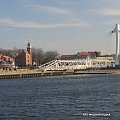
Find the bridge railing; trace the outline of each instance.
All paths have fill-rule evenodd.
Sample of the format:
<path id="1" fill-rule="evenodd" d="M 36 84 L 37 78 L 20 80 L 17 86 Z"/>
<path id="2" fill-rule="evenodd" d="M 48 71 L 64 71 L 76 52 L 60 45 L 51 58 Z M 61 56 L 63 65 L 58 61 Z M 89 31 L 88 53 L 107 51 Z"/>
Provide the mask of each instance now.
<path id="1" fill-rule="evenodd" d="M 83 60 L 79 59 L 75 59 L 77 60 L 57 60 L 51 61 L 47 63 L 40 66 L 39 65 L 39 69 L 43 71 L 52 70 L 60 70 L 75 69 L 73 70 L 78 69 L 82 69 L 93 68 L 97 68 L 110 67 L 111 65 L 111 61 L 107 60 L 103 60 L 91 59 L 81 59 Z"/>

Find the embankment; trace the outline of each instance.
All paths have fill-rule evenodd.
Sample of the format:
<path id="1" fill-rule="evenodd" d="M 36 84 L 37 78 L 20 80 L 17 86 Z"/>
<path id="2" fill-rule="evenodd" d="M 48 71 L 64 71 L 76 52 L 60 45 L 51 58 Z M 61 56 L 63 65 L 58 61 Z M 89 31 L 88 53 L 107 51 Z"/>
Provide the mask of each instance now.
<path id="1" fill-rule="evenodd" d="M 7 79 L 20 78 L 24 78 L 35 77 L 48 76 L 63 75 L 83 75 L 88 74 L 86 75 L 97 74 L 116 74 L 120 75 L 120 69 L 115 70 L 117 69 L 110 70 L 112 69 L 100 70 L 78 70 L 74 71 L 74 70 L 58 71 L 47 71 L 43 72 L 38 70 L 32 70 L 24 69 L 20 69 L 15 71 L 11 70 L 11 71 L 0 70 L 0 79 Z"/>

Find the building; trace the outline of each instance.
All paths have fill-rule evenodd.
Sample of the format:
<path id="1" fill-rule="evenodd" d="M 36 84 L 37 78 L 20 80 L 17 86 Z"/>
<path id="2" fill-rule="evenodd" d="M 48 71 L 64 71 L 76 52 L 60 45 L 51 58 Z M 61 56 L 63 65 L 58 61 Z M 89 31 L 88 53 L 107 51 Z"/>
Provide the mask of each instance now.
<path id="1" fill-rule="evenodd" d="M 77 56 L 77 59 L 85 59 L 89 58 L 94 59 L 102 53 L 100 52 L 95 52 L 97 51 L 93 52 L 78 52 L 76 56 Z"/>
<path id="2" fill-rule="evenodd" d="M 59 58 L 62 60 L 71 60 L 76 59 L 76 54 L 74 55 L 63 55 Z"/>
<path id="3" fill-rule="evenodd" d="M 32 48 L 30 42 L 28 42 L 26 50 L 23 50 L 19 53 L 18 54 L 15 58 L 15 65 L 19 67 L 24 67 L 33 65 L 32 64 Z"/>
<path id="4" fill-rule="evenodd" d="M 26 66 L 31 66 L 32 64 L 32 47 L 30 43 L 31 42 L 28 42 L 26 52 Z"/>
<path id="5" fill-rule="evenodd" d="M 25 67 L 26 65 L 26 56 L 25 58 L 26 54 L 24 50 L 21 51 L 21 52 L 16 55 L 15 60 L 15 66 L 21 67 Z"/>
<path id="6" fill-rule="evenodd" d="M 102 53 L 100 52 L 95 52 L 97 51 L 93 52 L 78 52 L 77 54 L 71 55 L 63 55 L 59 58 L 62 60 L 67 60 L 80 59 L 85 59 L 89 58 L 94 59 Z"/>
<path id="7" fill-rule="evenodd" d="M 110 61 L 114 60 L 114 57 L 111 55 L 99 55 L 101 56 L 97 56 L 96 59 L 101 60 L 110 60 Z"/>
<path id="8" fill-rule="evenodd" d="M 11 68 L 15 66 L 15 62 L 13 57 L 1 54 L 0 57 L 0 65 L 2 68 L 7 67 Z"/>

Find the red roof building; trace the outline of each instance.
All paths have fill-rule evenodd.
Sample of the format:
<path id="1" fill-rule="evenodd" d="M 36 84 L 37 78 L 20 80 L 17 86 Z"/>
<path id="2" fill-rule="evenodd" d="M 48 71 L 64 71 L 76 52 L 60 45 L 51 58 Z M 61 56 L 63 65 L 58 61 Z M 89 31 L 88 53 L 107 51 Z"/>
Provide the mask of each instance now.
<path id="1" fill-rule="evenodd" d="M 96 52 L 78 52 L 77 54 L 77 58 L 80 59 L 93 58 L 95 58 L 102 53 L 98 52 L 94 51 Z"/>
<path id="2" fill-rule="evenodd" d="M 0 58 L 0 65 L 4 66 L 2 65 L 7 66 L 14 66 L 15 65 L 15 61 L 14 58 L 6 55 L 2 55 L 1 53 Z"/>

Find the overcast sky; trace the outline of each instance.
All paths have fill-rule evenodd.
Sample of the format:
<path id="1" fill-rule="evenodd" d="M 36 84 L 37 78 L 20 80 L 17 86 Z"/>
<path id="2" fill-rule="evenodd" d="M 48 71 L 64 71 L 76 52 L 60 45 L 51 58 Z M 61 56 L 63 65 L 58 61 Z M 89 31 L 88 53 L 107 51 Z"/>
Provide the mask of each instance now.
<path id="1" fill-rule="evenodd" d="M 28 40 L 31 42 L 32 46 L 37 48 L 41 48 L 45 51 L 50 50 L 57 50 L 61 54 L 72 54 L 76 53 L 80 51 L 100 51 L 104 54 L 110 54 L 115 53 L 115 35 L 110 33 L 114 28 L 116 23 L 120 23 L 120 0 L 0 0 L 0 48 L 8 48 L 12 49 L 14 47 L 21 48 L 25 48 Z"/>

